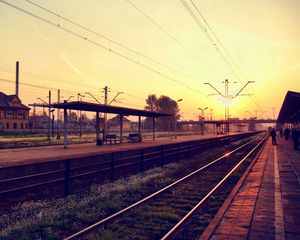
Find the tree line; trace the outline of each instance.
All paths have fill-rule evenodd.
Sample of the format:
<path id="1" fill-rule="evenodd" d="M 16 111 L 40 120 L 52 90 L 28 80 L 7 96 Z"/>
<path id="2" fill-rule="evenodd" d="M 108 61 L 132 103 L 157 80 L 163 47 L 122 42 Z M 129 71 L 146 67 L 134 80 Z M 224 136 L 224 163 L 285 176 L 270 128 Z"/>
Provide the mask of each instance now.
<path id="1" fill-rule="evenodd" d="M 155 124 L 157 129 L 163 131 L 174 131 L 175 125 L 175 120 L 174 116 L 176 116 L 176 120 L 179 120 L 180 118 L 178 103 L 174 100 L 167 96 L 163 95 L 162 94 L 159 98 L 154 94 L 149 94 L 146 100 L 146 103 L 145 110 L 150 111 L 165 113 L 172 114 L 173 116 L 169 117 L 160 117 L 155 119 Z M 145 121 L 145 127 L 150 128 L 152 127 L 153 121 L 152 123 L 152 118 L 146 118 Z"/>

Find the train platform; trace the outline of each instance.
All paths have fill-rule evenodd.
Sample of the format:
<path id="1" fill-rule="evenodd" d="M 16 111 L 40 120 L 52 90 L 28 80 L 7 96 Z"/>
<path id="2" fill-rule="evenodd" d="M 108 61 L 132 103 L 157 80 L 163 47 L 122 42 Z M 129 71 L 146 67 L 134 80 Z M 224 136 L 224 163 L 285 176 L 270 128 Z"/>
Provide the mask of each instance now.
<path id="1" fill-rule="evenodd" d="M 284 239 L 293 240 L 300 239 L 300 151 L 293 151 L 292 140 L 286 141 L 283 138 L 277 137 L 277 141 L 278 145 L 273 146 L 269 138 L 264 148 L 256 160 L 249 167 L 214 218 L 201 236 L 200 240 L 209 239 L 214 239 L 221 240 L 230 239 L 234 240 L 239 239 Z"/>
<path id="2" fill-rule="evenodd" d="M 119 151 L 124 151 L 157 146 L 175 143 L 179 143 L 191 141 L 198 141 L 196 140 L 224 137 L 224 135 L 204 134 L 206 135 L 195 135 L 179 136 L 175 138 L 166 137 L 158 138 L 155 140 L 144 140 L 140 143 L 133 143 L 111 144 L 99 146 L 95 146 L 95 143 L 70 144 L 67 149 L 64 149 L 62 145 L 45 146 L 35 147 L 13 148 L 11 149 L 0 149 L 0 168 L 24 165 L 25 164 L 39 163 L 46 162 L 62 160 L 73 158 L 94 156 L 96 155 L 114 152 Z M 230 135 L 240 134 L 238 133 L 232 133 Z"/>

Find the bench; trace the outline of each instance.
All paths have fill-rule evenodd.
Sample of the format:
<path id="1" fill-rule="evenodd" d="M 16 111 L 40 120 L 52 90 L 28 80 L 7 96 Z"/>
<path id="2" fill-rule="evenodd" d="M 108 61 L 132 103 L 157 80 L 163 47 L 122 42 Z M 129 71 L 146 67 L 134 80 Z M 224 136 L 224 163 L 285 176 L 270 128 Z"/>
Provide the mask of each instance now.
<path id="1" fill-rule="evenodd" d="M 128 137 L 128 142 L 132 143 L 135 142 L 142 142 L 142 138 L 140 134 L 129 134 Z"/>
<path id="2" fill-rule="evenodd" d="M 119 141 L 116 134 L 107 134 L 105 138 L 105 143 L 109 142 L 110 144 L 114 143 L 114 144 L 118 143 L 116 142 Z"/>

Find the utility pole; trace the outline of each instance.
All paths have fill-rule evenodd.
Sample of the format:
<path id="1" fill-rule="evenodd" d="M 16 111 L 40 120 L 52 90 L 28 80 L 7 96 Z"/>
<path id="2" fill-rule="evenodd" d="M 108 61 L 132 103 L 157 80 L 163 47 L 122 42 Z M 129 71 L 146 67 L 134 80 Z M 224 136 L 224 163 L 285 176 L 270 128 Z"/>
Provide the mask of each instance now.
<path id="1" fill-rule="evenodd" d="M 225 81 L 225 99 L 226 103 L 225 108 L 225 114 L 226 130 L 227 134 L 229 135 L 230 128 L 229 127 L 229 98 L 228 89 L 228 85 L 229 83 L 227 78 Z"/>
<path id="2" fill-rule="evenodd" d="M 60 111 L 61 110 L 57 109 L 57 139 L 60 139 Z M 58 89 L 57 96 L 57 103 L 60 103 L 60 89 Z"/>
<path id="3" fill-rule="evenodd" d="M 107 105 L 108 103 L 108 92 L 109 88 L 106 86 L 102 89 L 104 89 L 104 105 Z"/>
<path id="4" fill-rule="evenodd" d="M 275 107 L 272 107 L 273 115 L 273 120 L 275 120 Z"/>
<path id="5" fill-rule="evenodd" d="M 77 115 L 79 123 L 79 129 L 80 127 L 79 132 L 79 136 L 81 139 L 82 133 L 82 123 L 81 114 L 81 110 L 78 110 L 77 113 Z M 82 97 L 86 97 L 85 96 L 79 93 L 77 95 L 77 100 L 79 103 L 79 98 L 80 96 L 80 101 L 82 101 Z"/>
<path id="6" fill-rule="evenodd" d="M 34 104 L 33 109 L 32 124 L 32 131 L 34 134 L 35 126 L 35 119 L 36 115 L 35 117 L 36 113 L 36 107 Z"/>
<path id="7" fill-rule="evenodd" d="M 210 118 L 211 122 L 213 118 L 213 110 L 214 109 L 210 108 Z"/>
<path id="8" fill-rule="evenodd" d="M 50 111 L 52 114 L 52 122 L 51 131 L 52 139 L 54 139 L 54 113 L 55 109 L 53 109 Z"/>
<path id="9" fill-rule="evenodd" d="M 220 95 L 226 100 L 225 113 L 225 121 L 227 125 L 226 129 L 226 133 L 229 134 L 229 109 L 228 100 L 231 99 L 232 99 L 238 96 L 247 96 L 252 94 L 240 94 L 245 88 L 249 83 L 254 83 L 254 81 L 249 81 L 233 96 L 229 96 L 229 88 L 228 86 L 229 82 L 227 78 L 224 83 L 225 83 L 225 94 L 223 94 L 212 85 L 209 83 L 203 83 L 208 85 L 212 88 L 218 93 L 212 95 Z"/>
<path id="10" fill-rule="evenodd" d="M 205 121 L 204 111 L 209 108 L 207 107 L 203 108 L 198 108 L 201 112 L 201 119 L 199 119 L 200 121 L 200 125 L 201 135 L 204 135 L 205 129 L 204 121 Z"/>
<path id="11" fill-rule="evenodd" d="M 49 99 L 48 108 L 48 132 L 47 139 L 50 140 L 51 123 L 51 106 L 50 108 L 51 102 L 51 92 L 49 89 L 48 101 Z"/>
<path id="12" fill-rule="evenodd" d="M 104 91 L 104 105 L 108 105 L 108 93 L 109 89 L 106 85 L 103 89 Z M 103 139 L 105 142 L 106 134 L 106 125 L 107 117 L 107 113 L 104 113 L 104 119 L 103 134 Z"/>

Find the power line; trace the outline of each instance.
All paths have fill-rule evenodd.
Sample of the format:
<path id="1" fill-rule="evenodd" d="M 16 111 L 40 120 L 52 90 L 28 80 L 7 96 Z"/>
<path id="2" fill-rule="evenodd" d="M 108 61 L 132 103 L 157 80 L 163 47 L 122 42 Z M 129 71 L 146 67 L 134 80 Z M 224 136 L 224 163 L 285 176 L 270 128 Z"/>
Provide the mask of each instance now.
<path id="1" fill-rule="evenodd" d="M 161 66 L 165 67 L 165 68 L 182 75 L 183 76 L 196 80 L 201 81 L 199 78 L 183 72 L 167 64 L 161 62 L 152 58 L 152 57 L 147 56 L 139 51 L 136 50 L 132 48 L 128 47 L 123 44 L 116 41 L 101 34 L 74 21 L 50 10 L 29 0 L 24 0 L 27 2 L 53 15 L 58 18 L 58 21 L 57 25 L 61 26 L 61 22 L 59 20 L 62 19 L 82 29 L 86 30 L 86 31 L 95 35 L 102 38 L 108 42 L 110 46 L 109 49 L 111 49 L 111 45 L 113 44 L 133 53 L 137 55 L 138 58 L 141 57 Z"/>
<path id="2" fill-rule="evenodd" d="M 124 95 L 126 95 L 130 97 L 136 98 L 137 99 L 144 100 L 146 99 L 141 97 L 135 96 L 131 94 L 124 93 Z"/>
<path id="3" fill-rule="evenodd" d="M 67 80 L 53 77 L 49 76 L 42 75 L 28 72 L 20 71 L 21 74 L 26 77 L 30 77 L 44 80 L 49 81 L 61 83 L 66 84 L 70 84 L 87 88 L 95 89 L 96 87 L 96 86 L 80 84 L 81 83 L 75 83 L 72 81 Z M 4 68 L 0 67 L 0 71 L 8 72 L 11 73 L 15 73 L 15 71 L 13 69 L 5 68 L 8 69 L 10 70 L 5 70 Z"/>
<path id="4" fill-rule="evenodd" d="M 44 86 L 35 84 L 25 83 L 21 82 L 18 84 L 25 86 L 39 89 L 48 90 L 46 91 L 51 90 L 55 91 L 59 89 L 61 92 L 75 95 L 79 92 L 77 91 L 71 91 L 66 89 L 49 87 Z M 7 79 L 0 78 L 0 81 L 5 82 L 12 84 L 15 84 L 15 80 Z M 145 100 L 145 98 L 139 97 L 131 94 L 125 93 L 123 94 L 125 95 L 134 98 L 142 100 L 146 101 Z M 129 103 L 117 102 L 120 103 L 122 105 L 124 105 L 136 107 L 141 107 L 141 105 L 138 105 Z M 42 92 L 38 91 L 35 91 L 35 94 L 39 94 Z M 24 94 L 27 96 L 33 96 L 29 94 L 28 94 Z M 93 98 L 92 101 L 96 103 L 96 102 Z M 87 97 L 91 98 L 92 97 L 86 96 Z M 33 92 L 31 89 L 31 93 Z M 24 95 L 23 92 L 22 95 Z M 9 89 L 8 87 L 7 89 Z M 97 102 L 98 103 L 99 103 L 98 101 Z"/>
<path id="5" fill-rule="evenodd" d="M 135 9 L 151 22 L 156 26 L 164 33 L 170 38 L 176 42 L 177 44 L 190 53 L 190 50 L 182 43 L 170 33 L 163 27 L 161 25 L 148 15 L 139 8 L 132 2 L 129 0 L 124 0 L 127 2 Z"/>
<path id="6" fill-rule="evenodd" d="M 186 88 L 199 94 L 204 96 L 204 94 L 196 89 L 193 88 L 188 85 L 181 82 L 179 80 L 159 71 L 154 68 L 149 66 L 126 55 L 117 51 L 107 47 L 102 44 L 99 43 L 86 37 L 85 36 L 67 28 L 62 26 L 60 23 L 54 23 L 44 18 L 17 6 L 9 3 L 3 0 L 0 0 L 3 3 L 22 12 L 35 18 L 48 24 L 58 28 L 72 35 L 82 39 L 92 44 L 110 52 L 123 58 L 144 68 L 155 73 L 172 81 Z M 60 17 L 62 17 L 59 15 L 55 15 Z M 29 2 L 31 1 L 25 0 Z"/>
<path id="7" fill-rule="evenodd" d="M 209 41 L 223 60 L 226 63 L 230 70 L 240 83 L 241 81 L 239 74 L 235 71 L 234 67 L 238 69 L 241 73 L 241 71 L 229 53 L 226 49 L 224 45 L 216 34 L 206 20 L 204 16 L 200 11 L 196 4 L 195 4 L 193 0 L 190 0 L 192 4 L 206 25 L 208 29 L 208 31 L 206 28 L 201 22 L 190 7 L 185 0 L 180 0 L 183 5 L 195 21 L 199 27 L 203 32 Z M 250 97 L 254 104 L 260 108 L 261 110 L 261 108 L 257 102 L 250 95 Z M 220 45 L 221 49 L 217 46 Z M 246 80 L 248 79 L 243 75 Z M 209 32 L 210 30 L 211 34 Z"/>
<path id="8" fill-rule="evenodd" d="M 41 85 L 26 83 L 19 82 L 21 83 L 18 84 L 30 87 L 42 89 L 47 90 L 57 90 L 61 88 L 46 87 Z M 15 84 L 15 81 L 14 80 L 6 79 L 1 78 L 0 81 L 9 83 L 14 84 Z M 76 91 L 72 91 L 65 89 L 60 89 L 63 91 L 69 93 L 73 93 Z"/>
<path id="9" fill-rule="evenodd" d="M 222 52 L 220 50 L 217 45 L 217 44 L 213 38 L 195 14 L 191 8 L 187 3 L 185 0 L 180 0 L 181 2 L 188 12 L 192 17 L 194 19 L 198 26 L 203 32 L 206 37 L 212 45 L 213 47 L 221 57 L 223 60 L 228 66 L 234 75 L 235 74 L 237 78 L 238 77 L 235 72 L 230 63 L 226 58 Z"/>
<path id="10" fill-rule="evenodd" d="M 20 71 L 21 74 L 28 77 L 28 76 L 44 80 L 49 81 L 55 81 L 59 83 L 67 84 L 70 83 L 73 85 L 77 86 L 90 87 L 93 91 L 89 91 L 92 93 L 98 93 L 100 92 L 102 88 L 99 88 L 99 91 L 94 91 L 94 90 L 96 87 L 91 85 L 85 85 L 76 83 L 60 78 L 49 76 L 33 73 Z M 11 73 L 15 73 L 15 70 L 11 68 L 4 67 L 0 67 L 0 71 L 10 72 Z M 136 96 L 132 94 L 125 93 L 123 94 L 133 98 L 142 100 L 146 100 L 144 98 Z M 119 92 L 117 91 L 113 91 L 113 90 L 110 92 Z M 79 91 L 74 91 L 74 93 L 77 93 Z M 64 89 L 60 88 L 58 88 L 62 90 Z M 13 83 L 15 82 L 10 82 Z M 35 87 L 37 87 L 36 85 Z M 67 89 L 66 91 L 68 91 Z M 66 83 L 67 82 L 69 83 Z M 48 88 L 47 89 L 48 91 Z"/>
<path id="11" fill-rule="evenodd" d="M 218 43 L 221 47 L 223 51 L 227 57 L 229 59 L 228 64 L 231 70 L 240 83 L 241 82 L 242 82 L 239 75 L 237 74 L 233 68 L 235 67 L 241 75 L 242 77 L 248 81 L 249 81 L 245 75 L 243 73 L 240 68 L 231 56 L 220 39 L 216 34 L 204 16 L 200 11 L 196 4 L 195 4 L 193 0 L 190 0 L 192 4 L 202 19 L 204 23 L 205 23 L 209 30 L 212 34 Z M 257 102 L 255 96 L 254 98 L 249 94 L 247 90 L 246 89 L 247 95 L 248 93 L 250 97 L 253 102 L 257 107 L 261 109 L 261 107 Z"/>

